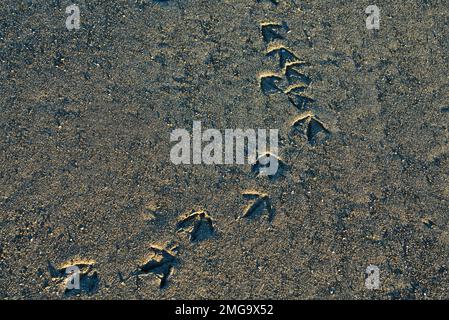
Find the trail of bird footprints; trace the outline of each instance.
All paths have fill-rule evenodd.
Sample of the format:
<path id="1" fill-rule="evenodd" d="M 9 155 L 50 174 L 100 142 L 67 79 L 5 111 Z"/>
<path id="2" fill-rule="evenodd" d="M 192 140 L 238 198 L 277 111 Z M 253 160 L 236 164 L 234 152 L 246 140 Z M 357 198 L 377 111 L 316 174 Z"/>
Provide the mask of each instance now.
<path id="1" fill-rule="evenodd" d="M 317 101 L 306 92 L 312 82 L 312 78 L 302 70 L 310 64 L 299 58 L 297 54 L 283 44 L 289 31 L 288 23 L 282 22 L 267 22 L 260 25 L 263 40 L 267 45 L 266 57 L 278 60 L 278 70 L 263 72 L 259 75 L 260 85 L 262 93 L 267 96 L 279 94 L 285 95 L 292 106 L 302 113 L 295 118 L 290 126 L 292 135 L 300 134 L 311 146 L 321 143 L 327 139 L 331 134 L 324 124 L 312 111 L 310 106 Z M 136 277 L 141 277 L 150 275 L 156 278 L 160 289 L 167 287 L 168 282 L 179 262 L 177 251 L 178 245 L 168 246 L 150 245 L 150 257 L 145 260 L 124 280 L 119 272 L 119 278 L 123 281 Z M 185 235 L 192 244 L 213 238 L 215 231 L 214 221 L 210 214 L 203 210 L 196 211 L 194 210 L 179 217 L 175 230 L 176 234 Z M 80 289 L 65 289 L 64 294 L 68 296 L 81 293 L 93 294 L 97 291 L 100 279 L 92 263 L 80 262 L 64 266 L 58 269 L 49 264 L 49 270 L 53 280 L 60 283 L 67 277 L 66 271 L 67 267 L 74 266 L 80 269 Z M 247 200 L 247 205 L 237 220 L 244 219 L 251 220 L 265 215 L 269 223 L 274 219 L 275 211 L 270 196 L 265 193 L 251 190 L 242 192 L 243 200 Z M 278 158 L 279 168 L 277 174 L 269 179 L 275 179 L 283 175 L 288 168 L 287 164 L 276 155 L 272 154 L 266 155 Z M 262 165 L 258 159 L 251 167 L 251 171 L 258 177 Z M 280 0 L 257 0 L 258 3 L 267 2 L 275 6 L 279 6 Z"/>
<path id="2" fill-rule="evenodd" d="M 265 95 L 279 94 L 283 94 L 287 96 L 292 105 L 301 111 L 307 109 L 308 105 L 316 101 L 313 98 L 305 93 L 312 81 L 310 77 L 300 70 L 309 64 L 301 60 L 287 48 L 281 45 L 277 45 L 268 49 L 267 54 L 270 57 L 276 57 L 279 61 L 279 67 L 282 72 L 265 72 L 260 75 L 260 83 L 262 91 Z"/>
<path id="3" fill-rule="evenodd" d="M 312 78 L 302 70 L 310 64 L 299 58 L 299 56 L 283 44 L 286 34 L 289 30 L 288 25 L 284 22 L 267 22 L 260 25 L 263 40 L 267 45 L 267 50 L 266 55 L 277 60 L 279 70 L 269 71 L 262 72 L 259 77 L 261 90 L 265 96 L 280 94 L 285 95 L 292 106 L 302 113 L 291 125 L 291 130 L 293 135 L 297 133 L 304 137 L 310 145 L 316 145 L 323 142 L 330 137 L 331 133 L 326 127 L 324 123 L 311 111 L 311 107 L 316 101 L 307 91 L 312 82 Z"/>

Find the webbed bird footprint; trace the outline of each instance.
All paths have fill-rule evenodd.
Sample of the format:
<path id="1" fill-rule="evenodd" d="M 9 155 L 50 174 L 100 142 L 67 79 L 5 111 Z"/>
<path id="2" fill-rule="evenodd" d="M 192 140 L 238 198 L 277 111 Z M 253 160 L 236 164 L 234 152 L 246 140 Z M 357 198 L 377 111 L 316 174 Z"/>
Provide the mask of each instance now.
<path id="1" fill-rule="evenodd" d="M 279 76 L 275 74 L 264 74 L 260 76 L 260 84 L 262 91 L 265 95 L 269 95 L 284 92 L 279 88 L 279 84 L 282 80 L 282 77 Z"/>
<path id="2" fill-rule="evenodd" d="M 81 293 L 85 293 L 89 295 L 94 294 L 98 289 L 100 280 L 98 274 L 95 270 L 93 261 L 79 261 L 77 262 L 71 262 L 64 265 L 59 268 L 55 268 L 49 261 L 48 265 L 49 273 L 53 280 L 64 284 L 65 289 L 64 294 L 67 296 L 76 295 Z M 77 276 L 75 273 L 78 273 L 79 288 L 76 288 L 75 283 Z M 72 287 L 68 285 L 72 283 Z"/>
<path id="3" fill-rule="evenodd" d="M 292 127 L 294 132 L 298 132 L 306 138 L 309 144 L 314 145 L 324 142 L 331 134 L 329 130 L 325 127 L 324 123 L 319 120 L 316 116 L 311 113 L 307 113 L 300 116 L 292 123 Z"/>
<path id="4" fill-rule="evenodd" d="M 242 193 L 244 199 L 251 201 L 250 203 L 245 209 L 241 218 L 251 218 L 256 216 L 260 216 L 265 210 L 268 214 L 268 221 L 272 221 L 275 212 L 272 206 L 270 197 L 266 194 L 253 191 L 246 191 Z"/>
<path id="5" fill-rule="evenodd" d="M 151 246 L 150 250 L 154 252 L 151 256 L 143 265 L 139 266 L 139 270 L 133 274 L 136 275 L 145 275 L 152 274 L 156 276 L 159 280 L 159 286 L 161 289 L 166 287 L 169 278 L 172 274 L 173 270 L 177 263 L 176 253 L 174 252 L 175 248 L 168 249 L 157 246 Z"/>
<path id="6" fill-rule="evenodd" d="M 278 57 L 279 61 L 279 68 L 283 70 L 289 62 L 290 63 L 296 62 L 299 63 L 305 63 L 305 62 L 301 60 L 289 49 L 282 45 L 278 45 L 280 46 L 273 46 L 268 49 L 267 54 L 270 57 Z"/>
<path id="7" fill-rule="evenodd" d="M 288 27 L 287 24 L 283 23 L 282 24 L 269 22 L 270 23 L 262 23 L 261 25 L 261 29 L 263 40 L 267 43 L 280 39 L 284 39 L 284 37 L 282 34 L 288 31 Z"/>
<path id="8" fill-rule="evenodd" d="M 299 110 L 303 110 L 307 108 L 309 104 L 310 104 L 316 101 L 311 97 L 305 93 L 306 88 L 308 87 L 302 84 L 299 84 L 291 86 L 285 90 L 285 94 L 286 94 L 290 102 Z"/>
<path id="9" fill-rule="evenodd" d="M 195 211 L 182 217 L 180 221 L 177 224 L 177 232 L 181 232 L 188 233 L 190 241 L 192 242 L 205 240 L 211 237 L 214 233 L 214 228 L 212 219 L 210 215 L 205 211 Z"/>
<path id="10" fill-rule="evenodd" d="M 269 179 L 276 179 L 280 177 L 284 176 L 285 172 L 289 169 L 289 166 L 280 158 L 276 155 L 268 152 L 267 153 L 257 158 L 256 162 L 252 164 L 251 169 L 252 173 L 254 173 L 257 177 L 264 176 L 268 176 Z M 272 172 L 272 167 L 274 164 L 275 160 L 277 164 L 277 172 Z"/>
<path id="11" fill-rule="evenodd" d="M 304 62 L 294 62 L 292 63 L 286 64 L 285 71 L 285 75 L 289 84 L 302 83 L 308 86 L 312 81 L 310 77 L 303 73 L 298 70 L 299 67 L 304 66 L 307 64 Z"/>

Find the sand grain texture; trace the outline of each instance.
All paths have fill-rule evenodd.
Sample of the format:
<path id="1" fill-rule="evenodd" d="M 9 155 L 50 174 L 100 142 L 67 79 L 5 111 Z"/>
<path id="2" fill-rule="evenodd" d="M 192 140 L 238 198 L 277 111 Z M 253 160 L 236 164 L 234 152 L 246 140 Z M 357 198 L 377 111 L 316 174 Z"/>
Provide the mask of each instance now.
<path id="1" fill-rule="evenodd" d="M 381 30 L 374 32 L 365 28 L 365 1 L 284 1 L 216 0 L 122 1 L 78 1 L 82 18 L 80 31 L 65 30 L 65 1 L 4 0 L 0 4 L 0 155 L 0 299 L 173 299 L 262 299 L 448 299 L 449 219 L 449 112 L 449 8 L 446 1 L 374 1 L 381 9 Z M 280 128 L 280 155 L 287 168 L 276 180 L 256 176 L 249 165 L 217 165 L 175 166 L 170 161 L 170 132 L 176 128 L 191 128 L 193 121 L 202 121 L 203 128 Z M 58 268 L 74 261 L 95 261 L 96 290 L 83 290 L 77 295 L 68 295 L 52 277 L 48 264 Z M 366 290 L 364 269 L 374 263 L 381 271 L 381 290 Z M 244 216 L 250 202 L 242 194 L 248 190 L 268 197 L 270 202 Z M 192 224 L 187 232 L 176 232 L 180 218 L 194 212 L 207 212 Z M 191 241 L 194 227 L 207 234 Z M 149 262 L 145 276 L 137 271 Z M 161 286 L 160 273 L 167 281 Z M 306 120 L 296 122 L 306 112 Z"/>

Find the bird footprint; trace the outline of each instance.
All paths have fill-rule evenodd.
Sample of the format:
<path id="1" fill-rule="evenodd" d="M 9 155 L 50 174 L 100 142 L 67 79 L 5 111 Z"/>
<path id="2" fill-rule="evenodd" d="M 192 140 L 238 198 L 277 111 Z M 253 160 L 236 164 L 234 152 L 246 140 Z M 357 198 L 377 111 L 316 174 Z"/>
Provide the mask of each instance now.
<path id="1" fill-rule="evenodd" d="M 268 221 L 272 221 L 274 214 L 274 210 L 272 206 L 270 197 L 266 194 L 253 191 L 246 191 L 242 193 L 242 194 L 245 199 L 250 200 L 250 204 L 246 207 L 241 218 L 249 218 L 261 215 L 266 210 L 268 214 Z"/>
<path id="2" fill-rule="evenodd" d="M 204 240 L 212 236 L 214 232 L 214 228 L 212 219 L 210 215 L 205 211 L 200 210 L 186 215 L 177 223 L 177 232 L 184 232 L 189 234 L 189 238 L 191 242 L 200 241 Z"/>
<path id="3" fill-rule="evenodd" d="M 176 247 L 170 249 L 166 248 L 162 248 L 158 246 L 151 246 L 152 256 L 148 260 L 148 261 L 141 265 L 135 275 L 146 275 L 151 274 L 155 275 L 159 280 L 159 286 L 161 289 L 166 287 L 169 278 L 172 274 L 173 270 L 177 263 L 177 260 L 175 251 Z"/>
<path id="4" fill-rule="evenodd" d="M 269 22 L 267 23 L 262 23 L 261 25 L 261 29 L 263 40 L 267 43 L 269 43 L 279 39 L 279 40 L 284 39 L 284 38 L 283 34 L 287 32 L 289 30 L 287 24 L 285 23 L 281 23 L 283 24 L 277 23 Z"/>
<path id="5" fill-rule="evenodd" d="M 285 172 L 289 169 L 289 166 L 280 158 L 276 155 L 268 152 L 266 154 L 262 155 L 258 158 L 254 164 L 252 164 L 251 169 L 252 173 L 254 173 L 256 177 L 263 176 L 267 176 L 271 180 L 275 180 L 281 177 L 285 176 Z M 267 175 L 267 171 L 268 169 L 267 165 L 273 163 L 273 160 L 276 160 L 277 164 L 277 170 L 275 174 L 271 175 Z"/>
<path id="6" fill-rule="evenodd" d="M 325 127 L 324 123 L 319 120 L 316 116 L 309 112 L 302 115 L 295 119 L 292 125 L 293 132 L 298 132 L 304 136 L 311 145 L 315 145 L 324 142 L 330 135 L 330 131 Z"/>
<path id="7" fill-rule="evenodd" d="M 90 295 L 94 293 L 98 290 L 100 280 L 98 274 L 95 270 L 94 266 L 94 262 L 88 261 L 81 261 L 77 262 L 72 262 L 65 265 L 58 269 L 53 266 L 49 261 L 48 266 L 51 278 L 59 283 L 65 283 L 65 288 L 64 295 L 69 296 L 76 295 L 82 293 L 86 293 Z M 73 281 L 73 274 L 75 271 L 78 272 L 79 280 L 79 288 L 71 288 L 68 286 L 68 282 Z"/>

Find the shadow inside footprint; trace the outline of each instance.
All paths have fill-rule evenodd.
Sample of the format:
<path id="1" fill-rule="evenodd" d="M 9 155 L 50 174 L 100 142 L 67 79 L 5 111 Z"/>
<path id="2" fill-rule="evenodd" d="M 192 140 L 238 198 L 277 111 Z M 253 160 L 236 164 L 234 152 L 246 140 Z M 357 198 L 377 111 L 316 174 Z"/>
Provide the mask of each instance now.
<path id="1" fill-rule="evenodd" d="M 271 48 L 267 53 L 267 55 L 271 57 L 276 56 L 278 56 L 279 60 L 279 67 L 283 70 L 286 66 L 288 62 L 290 64 L 294 62 L 299 63 L 302 61 L 295 55 L 295 54 L 288 49 L 282 46 L 279 47 L 273 48 Z"/>
<path id="2" fill-rule="evenodd" d="M 308 143 L 313 146 L 322 143 L 330 137 L 331 133 L 318 118 L 310 114 L 301 117 L 294 121 L 293 125 L 292 123 L 293 132 L 298 132 L 307 139 Z"/>
<path id="3" fill-rule="evenodd" d="M 260 79 L 260 84 L 262 91 L 265 95 L 269 95 L 283 92 L 278 86 L 278 81 L 279 83 L 282 79 L 281 77 L 274 75 L 271 75 L 267 76 L 262 76 Z"/>
<path id="4" fill-rule="evenodd" d="M 154 274 L 160 279 L 159 286 L 161 289 L 167 286 L 168 279 L 172 273 L 173 269 L 177 262 L 175 254 L 165 249 L 160 248 L 156 247 L 151 247 L 151 249 L 154 253 L 150 259 L 140 267 L 136 275 L 143 274 Z"/>
<path id="5" fill-rule="evenodd" d="M 298 84 L 288 88 L 285 93 L 286 93 L 289 100 L 297 109 L 302 111 L 306 109 L 307 109 L 308 105 L 314 102 L 315 102 L 315 100 L 305 94 L 305 90 L 307 89 L 307 86 L 302 84 Z"/>
<path id="6" fill-rule="evenodd" d="M 64 296 L 75 296 L 84 293 L 90 295 L 94 294 L 98 291 L 100 279 L 98 273 L 94 269 L 94 264 L 77 263 L 58 269 L 56 269 L 49 261 L 48 266 L 49 272 L 52 278 L 57 280 L 59 282 L 64 282 L 65 286 Z M 75 283 L 77 275 L 73 275 L 73 270 L 77 270 L 79 282 L 79 288 L 76 288 Z M 69 286 L 70 281 L 74 285 Z"/>
<path id="7" fill-rule="evenodd" d="M 272 207 L 271 200 L 267 194 L 260 193 L 254 192 L 246 192 L 242 194 L 244 198 L 251 201 L 251 202 L 243 212 L 242 218 L 253 218 L 262 215 L 265 210 L 268 214 L 268 221 L 270 222 L 273 220 L 275 212 L 274 208 Z"/>
<path id="8" fill-rule="evenodd" d="M 310 77 L 300 72 L 295 68 L 302 64 L 297 63 L 299 64 L 293 64 L 286 67 L 286 70 L 285 74 L 287 79 L 290 84 L 294 84 L 299 82 L 304 84 L 308 86 L 312 81 Z"/>
<path id="9" fill-rule="evenodd" d="M 251 171 L 256 177 L 260 177 L 264 176 L 268 177 L 268 179 L 272 180 L 276 180 L 282 177 L 285 177 L 285 174 L 289 167 L 285 162 L 275 155 L 270 153 L 266 153 L 265 155 L 260 156 L 257 160 L 251 167 Z M 269 169 L 270 163 L 274 158 L 277 162 L 277 171 L 273 174 L 266 174 L 271 173 Z"/>
<path id="10" fill-rule="evenodd" d="M 258 3 L 268 2 L 275 6 L 279 5 L 279 0 L 257 0 L 257 4 Z"/>
<path id="11" fill-rule="evenodd" d="M 207 239 L 214 235 L 214 228 L 212 219 L 210 215 L 205 211 L 196 211 L 184 216 L 177 224 L 177 232 L 184 232 L 189 234 L 189 238 L 191 242 L 202 241 Z"/>
<path id="12" fill-rule="evenodd" d="M 281 34 L 288 32 L 288 27 L 285 23 L 281 24 L 271 23 L 265 23 L 261 25 L 261 29 L 263 40 L 267 43 L 277 40 L 285 39 L 283 38 L 285 37 Z"/>

